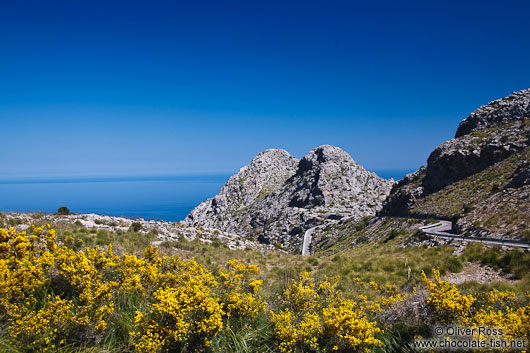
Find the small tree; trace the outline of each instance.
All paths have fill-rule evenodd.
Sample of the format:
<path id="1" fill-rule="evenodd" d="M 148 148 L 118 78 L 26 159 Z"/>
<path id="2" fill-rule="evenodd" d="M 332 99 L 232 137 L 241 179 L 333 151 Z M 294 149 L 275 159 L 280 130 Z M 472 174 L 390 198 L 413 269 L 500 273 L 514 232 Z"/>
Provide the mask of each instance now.
<path id="1" fill-rule="evenodd" d="M 56 212 L 60 215 L 68 215 L 70 214 L 70 210 L 65 206 L 61 206 L 63 207 L 59 207 L 58 211 Z"/>

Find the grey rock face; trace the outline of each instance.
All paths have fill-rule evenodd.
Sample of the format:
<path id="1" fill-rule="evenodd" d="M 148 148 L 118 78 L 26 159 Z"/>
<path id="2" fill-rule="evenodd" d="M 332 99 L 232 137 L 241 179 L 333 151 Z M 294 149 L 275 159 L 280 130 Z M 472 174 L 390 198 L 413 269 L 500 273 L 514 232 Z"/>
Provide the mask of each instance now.
<path id="1" fill-rule="evenodd" d="M 516 121 L 493 129 L 489 128 L 471 133 L 448 141 L 439 146 L 432 152 L 427 161 L 426 175 L 423 181 L 423 186 L 427 192 L 434 192 L 454 182 L 476 173 L 506 158 L 512 154 L 525 148 L 530 144 L 530 124 L 526 124 L 524 119 Z"/>
<path id="2" fill-rule="evenodd" d="M 473 112 L 464 120 L 460 123 L 455 136 L 457 138 L 476 131 L 508 124 L 518 120 L 523 120 L 530 117 L 530 89 L 526 89 L 512 94 L 506 97 L 501 98 L 479 108 Z"/>
<path id="3" fill-rule="evenodd" d="M 461 122 L 454 139 L 445 142 L 436 148 L 429 156 L 426 167 L 411 175 L 406 177 L 393 187 L 390 197 L 385 202 L 381 214 L 388 215 L 407 215 L 417 199 L 437 191 L 457 181 L 479 172 L 519 151 L 527 148 L 530 144 L 530 88 L 490 103 L 479 108 Z M 524 172 L 521 177 L 514 176 L 514 184 L 525 178 Z"/>
<path id="4" fill-rule="evenodd" d="M 270 149 L 259 153 L 252 161 L 249 165 L 242 167 L 237 174 L 231 177 L 216 196 L 203 202 L 190 212 L 190 213 L 182 223 L 189 224 L 200 225 L 204 227 L 224 229 L 228 227 L 232 220 L 236 214 L 256 201 L 264 197 L 272 191 L 278 188 L 287 179 L 294 174 L 298 163 L 297 159 L 290 155 L 287 151 L 279 149 Z"/>
<path id="5" fill-rule="evenodd" d="M 254 237 L 265 243 L 280 243 L 284 248 L 295 249 L 299 247 L 303 238 L 303 231 L 313 226 L 324 223 L 328 219 L 352 218 L 359 219 L 364 216 L 373 215 L 382 208 L 382 203 L 391 189 L 393 182 L 380 178 L 375 174 L 367 171 L 358 164 L 344 151 L 337 147 L 326 145 L 314 149 L 301 159 L 295 169 L 291 157 L 288 167 L 276 169 L 286 172 L 280 177 L 269 175 L 266 180 L 272 178 L 276 181 L 270 185 L 270 192 L 263 197 L 255 197 L 257 188 L 245 189 L 238 189 L 241 195 L 238 199 L 245 198 L 244 194 L 255 195 L 247 197 L 248 202 L 234 213 L 230 209 L 217 207 L 217 213 L 213 212 L 210 199 L 199 206 L 184 220 L 188 223 L 200 225 L 211 225 L 212 219 L 221 229 Z M 230 199 L 231 189 L 227 187 L 230 181 L 213 200 L 223 194 L 225 198 Z M 263 175 L 252 175 L 248 177 L 262 179 Z M 262 173 L 263 171 L 252 169 L 253 172 Z M 284 176 L 291 172 L 289 178 Z M 276 183 L 283 180 L 281 184 Z"/>
<path id="6" fill-rule="evenodd" d="M 417 171 L 407 175 L 393 186 L 390 194 L 384 202 L 380 215 L 385 216 L 393 216 L 406 217 L 410 208 L 412 208 L 418 198 L 424 195 L 424 188 L 420 185 L 425 175 L 425 167 L 423 166 Z"/>

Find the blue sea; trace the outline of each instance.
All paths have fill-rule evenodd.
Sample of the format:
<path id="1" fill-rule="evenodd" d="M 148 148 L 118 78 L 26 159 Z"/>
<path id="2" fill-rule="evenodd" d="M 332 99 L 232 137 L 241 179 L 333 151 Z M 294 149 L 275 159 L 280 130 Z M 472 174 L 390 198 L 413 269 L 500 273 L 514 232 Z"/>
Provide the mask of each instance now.
<path id="1" fill-rule="evenodd" d="M 66 206 L 74 213 L 93 213 L 134 218 L 173 221 L 182 220 L 193 208 L 206 199 L 215 195 L 228 179 L 230 175 L 201 175 L 159 176 L 150 177 L 82 178 L 28 179 L 9 180 L 0 178 L 0 212 L 34 212 L 55 213 L 60 206 Z M 375 171 L 379 176 L 398 180 L 410 171 Z"/>

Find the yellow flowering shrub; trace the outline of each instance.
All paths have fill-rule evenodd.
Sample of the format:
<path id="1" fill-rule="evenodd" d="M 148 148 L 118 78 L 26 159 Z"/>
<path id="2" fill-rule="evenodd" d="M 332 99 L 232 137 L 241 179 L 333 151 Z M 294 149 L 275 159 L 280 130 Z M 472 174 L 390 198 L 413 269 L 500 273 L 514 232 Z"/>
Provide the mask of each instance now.
<path id="1" fill-rule="evenodd" d="M 25 342 L 34 347 L 42 347 L 42 351 L 53 351 L 53 349 L 65 343 L 65 332 L 74 321 L 74 316 L 72 311 L 73 305 L 71 301 L 55 297 L 48 296 L 44 307 L 36 311 L 28 310 L 22 315 L 13 318 L 9 330 L 9 335 L 14 339 L 20 342 Z"/>
<path id="2" fill-rule="evenodd" d="M 488 303 L 480 308 L 472 317 L 468 318 L 467 323 L 474 326 L 491 327 L 499 328 L 503 330 L 503 336 L 509 339 L 526 338 L 530 338 L 530 302 L 525 306 L 521 306 L 517 307 L 517 298 L 514 292 L 510 291 L 500 291 L 494 289 L 488 293 Z"/>
<path id="3" fill-rule="evenodd" d="M 270 349 L 274 344 L 279 352 L 364 352 L 382 349 L 384 336 L 391 334 L 386 319 L 399 317 L 399 303 L 409 296 L 395 286 L 354 279 L 353 284 L 357 286 L 352 292 L 344 293 L 339 289 L 339 277 L 325 277 L 317 282 L 308 272 L 303 272 L 267 304 L 262 297 L 265 276 L 257 266 L 245 264 L 238 260 L 231 260 L 212 273 L 195 261 L 172 256 L 161 256 L 157 247 L 150 246 L 141 252 L 115 255 L 111 246 L 104 248 L 82 247 L 83 242 L 66 235 L 62 243 L 48 224 L 21 232 L 0 227 L 0 333 L 21 351 L 33 352 L 62 350 L 81 345 L 90 346 L 114 336 L 117 328 L 123 331 L 121 343 L 124 351 L 150 352 L 233 351 L 236 346 L 251 352 Z M 432 322 L 440 320 L 446 323 L 501 328 L 507 339 L 530 337 L 530 298 L 521 298 L 511 291 L 493 290 L 475 297 L 460 290 L 454 284 L 441 280 L 439 271 L 434 270 L 432 280 L 423 273 L 423 281 L 428 295 L 424 302 L 431 308 Z M 264 344 L 249 348 L 244 340 L 247 336 Z M 248 334 L 256 329 L 261 331 L 255 335 Z"/>
<path id="4" fill-rule="evenodd" d="M 362 308 L 357 306 L 355 301 L 339 298 L 329 307 L 323 309 L 324 322 L 327 333 L 336 344 L 334 350 L 348 351 L 355 350 L 370 351 L 372 346 L 381 346 L 383 343 L 374 336 L 382 331 L 376 325 L 376 321 L 370 321 Z"/>
<path id="5" fill-rule="evenodd" d="M 528 339 L 530 336 L 530 305 L 528 302 L 526 306 L 518 304 L 518 299 L 516 295 L 513 291 L 500 291 L 496 289 L 491 290 L 486 296 L 486 300 L 480 306 L 473 305 L 477 299 L 470 294 L 465 296 L 453 285 L 440 279 L 440 275 L 437 270 L 433 270 L 434 276 L 434 280 L 430 280 L 423 274 L 425 284 L 430 295 L 427 300 L 428 304 L 432 306 L 439 317 L 447 322 L 458 323 L 474 328 L 483 327 L 488 327 L 502 330 L 502 336 L 506 339 Z M 489 337 L 479 337 L 477 332 L 475 339 L 487 340 L 491 338 L 500 339 L 497 335 Z"/>
<path id="6" fill-rule="evenodd" d="M 120 270 L 122 279 L 120 285 L 120 289 L 139 293 L 143 293 L 147 290 L 153 290 L 154 287 L 158 278 L 159 268 L 154 264 L 143 258 L 139 258 L 136 254 L 124 254 L 121 263 Z"/>
<path id="7" fill-rule="evenodd" d="M 225 309 L 228 316 L 234 316 L 254 318 L 261 312 L 265 311 L 266 303 L 258 293 L 263 283 L 263 281 L 254 277 L 262 273 L 258 267 L 253 265 L 247 265 L 243 264 L 238 260 L 228 260 L 227 266 L 229 271 L 220 271 L 220 275 L 224 292 L 222 298 L 226 305 Z"/>
<path id="8" fill-rule="evenodd" d="M 318 346 L 318 340 L 323 331 L 323 327 L 321 318 L 317 313 L 305 312 L 298 321 L 295 315 L 288 309 L 279 311 L 278 315 L 271 311 L 271 321 L 274 326 L 274 333 L 279 342 L 279 348 L 281 352 L 294 352 L 297 346 L 304 350 L 304 347 L 308 347 L 315 350 Z"/>
<path id="9" fill-rule="evenodd" d="M 383 345 L 375 336 L 383 331 L 377 327 L 376 321 L 370 321 L 364 307 L 351 300 L 345 299 L 342 292 L 337 289 L 339 277 L 328 278 L 326 277 L 317 285 L 306 271 L 300 275 L 299 281 L 292 281 L 283 293 L 282 302 L 285 308 L 277 313 L 271 312 L 271 321 L 274 327 L 274 333 L 279 343 L 279 349 L 283 352 L 294 352 L 297 348 L 301 351 L 314 350 L 332 345 L 332 351 L 350 352 L 354 350 L 359 351 L 369 351 L 372 347 Z"/>
<path id="10" fill-rule="evenodd" d="M 295 311 L 315 309 L 320 298 L 315 288 L 314 280 L 310 277 L 310 273 L 306 272 L 302 272 L 298 281 L 292 281 L 283 294 L 283 302 L 285 306 L 291 307 Z"/>
<path id="11" fill-rule="evenodd" d="M 317 292 L 315 283 L 308 272 L 303 272 L 297 281 L 293 280 L 283 293 L 281 299 L 284 309 L 277 313 L 270 311 L 270 319 L 273 325 L 274 334 L 278 342 L 278 347 L 281 352 L 294 352 L 297 347 L 302 351 L 309 349 L 315 349 L 319 346 L 318 341 L 323 331 L 322 321 L 320 316 L 317 311 L 319 306 L 320 298 Z M 324 291 L 326 286 L 321 287 Z"/>
<path id="12" fill-rule="evenodd" d="M 104 278 L 107 270 L 116 266 L 115 259 L 110 247 L 105 253 L 95 249 L 87 248 L 83 251 L 76 252 L 65 247 L 59 247 L 55 254 L 56 265 L 59 273 L 70 285 L 70 290 L 77 294 L 78 302 L 76 309 L 75 322 L 82 326 L 88 326 L 98 331 L 106 329 L 107 325 L 106 319 L 114 310 L 114 305 L 111 301 L 114 288 L 118 286 L 118 283 L 114 281 L 109 281 Z"/>
<path id="13" fill-rule="evenodd" d="M 12 341 L 22 343 L 29 346 L 46 350 L 63 340 L 58 339 L 65 328 L 72 323 L 73 316 L 71 302 L 56 296 L 47 295 L 44 289 L 49 283 L 55 261 L 54 252 L 57 248 L 54 241 L 56 233 L 47 226 L 37 228 L 33 226 L 30 233 L 18 232 L 13 228 L 0 230 L 0 241 L 2 245 L 0 249 L 0 313 L 8 323 L 8 332 Z"/>
<path id="14" fill-rule="evenodd" d="M 500 291 L 494 288 L 488 294 L 488 303 L 491 305 L 499 305 L 497 304 L 503 305 L 512 304 L 516 303 L 517 299 L 517 297 L 513 291 Z"/>
<path id="15" fill-rule="evenodd" d="M 198 348 L 210 346 L 212 338 L 222 326 L 222 317 L 223 313 L 222 306 L 212 294 L 208 286 L 198 278 L 193 278 L 189 284 L 185 283 L 175 288 L 159 289 L 154 294 L 155 301 L 150 310 L 146 315 L 138 311 L 135 318 L 136 330 L 130 334 L 138 340 L 135 346 L 138 352 L 155 352 L 170 351 L 176 347 L 182 348 L 186 346 Z"/>
<path id="16" fill-rule="evenodd" d="M 423 281 L 429 294 L 427 302 L 439 317 L 441 321 L 449 322 L 464 319 L 469 313 L 470 309 L 476 299 L 471 295 L 464 295 L 458 290 L 454 284 L 441 280 L 439 271 L 435 269 L 433 270 L 434 280 L 429 279 L 422 271 Z"/>

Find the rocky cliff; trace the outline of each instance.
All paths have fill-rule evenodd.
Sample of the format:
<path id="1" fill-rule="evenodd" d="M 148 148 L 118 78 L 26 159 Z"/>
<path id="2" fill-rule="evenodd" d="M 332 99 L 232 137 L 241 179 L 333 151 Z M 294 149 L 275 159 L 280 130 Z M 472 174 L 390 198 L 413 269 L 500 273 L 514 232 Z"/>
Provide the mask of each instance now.
<path id="1" fill-rule="evenodd" d="M 389 197 L 385 202 L 381 214 L 398 216 L 415 215 L 429 215 L 455 219 L 459 219 L 458 226 L 464 231 L 478 231 L 483 234 L 500 233 L 511 233 L 516 237 L 521 234 L 521 227 L 527 228 L 530 211 L 527 199 L 530 195 L 528 188 L 528 155 L 530 143 L 530 89 L 526 89 L 494 101 L 477 109 L 460 123 L 454 139 L 445 142 L 436 148 L 427 159 L 427 165 L 416 172 L 407 176 L 394 186 Z"/>
<path id="2" fill-rule="evenodd" d="M 249 165 L 242 167 L 239 172 L 231 177 L 216 196 L 205 201 L 192 210 L 183 223 L 203 226 L 204 227 L 235 230 L 239 228 L 234 224 L 234 220 L 243 210 L 264 197 L 274 190 L 278 189 L 285 181 L 295 173 L 299 161 L 284 150 L 278 149 L 268 149 L 258 154 Z"/>
<path id="3" fill-rule="evenodd" d="M 530 117 L 530 89 L 525 89 L 494 101 L 486 105 L 480 107 L 461 122 L 457 130 L 455 137 L 456 138 L 469 134 L 475 131 L 485 130 L 484 129 L 504 126 L 512 123 L 516 121 L 522 121 Z"/>
<path id="4" fill-rule="evenodd" d="M 489 166 L 506 158 L 514 153 L 523 149 L 529 145 L 530 133 L 530 89 L 514 93 L 506 97 L 499 99 L 479 108 L 460 123 L 454 139 L 446 142 L 436 148 L 428 158 L 423 185 L 427 192 L 436 191 L 447 185 L 483 170 Z"/>
<path id="5" fill-rule="evenodd" d="M 242 168 L 237 175 L 233 176 L 215 197 L 207 200 L 195 208 L 184 221 L 188 224 L 212 227 L 253 237 L 265 243 L 278 243 L 287 249 L 297 249 L 301 244 L 304 230 L 332 219 L 350 218 L 359 219 L 368 215 L 374 215 L 381 207 L 382 202 L 389 193 L 393 182 L 380 178 L 375 174 L 367 171 L 353 160 L 346 152 L 337 147 L 325 145 L 314 149 L 298 161 L 281 150 L 270 150 L 262 152 L 247 166 Z"/>

